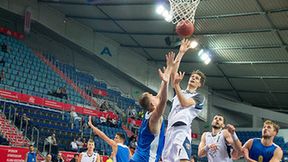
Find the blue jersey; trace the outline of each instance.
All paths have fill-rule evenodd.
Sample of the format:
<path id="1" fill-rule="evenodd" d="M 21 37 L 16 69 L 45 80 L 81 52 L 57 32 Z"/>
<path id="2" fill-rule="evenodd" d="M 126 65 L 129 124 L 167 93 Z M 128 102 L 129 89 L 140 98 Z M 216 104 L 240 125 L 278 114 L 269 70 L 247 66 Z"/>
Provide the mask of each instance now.
<path id="1" fill-rule="evenodd" d="M 27 157 L 27 162 L 36 162 L 36 153 L 34 152 L 28 152 Z"/>
<path id="2" fill-rule="evenodd" d="M 161 156 L 162 151 L 164 146 L 164 141 L 165 125 L 163 120 L 162 122 L 162 126 L 161 126 L 159 134 L 155 135 L 150 132 L 149 125 L 149 120 L 151 115 L 152 114 L 147 112 L 142 122 L 141 126 L 139 130 L 138 140 L 137 144 L 138 144 L 134 154 L 130 161 L 131 162 L 158 162 Z"/>
<path id="3" fill-rule="evenodd" d="M 117 152 L 116 157 L 113 158 L 113 162 L 129 162 L 130 154 L 129 148 L 125 145 L 121 144 L 117 144 Z"/>
<path id="4" fill-rule="evenodd" d="M 274 152 L 278 146 L 277 145 L 273 143 L 273 144 L 269 146 L 265 146 L 261 143 L 261 139 L 259 138 L 254 138 L 253 141 L 252 145 L 249 151 L 249 157 L 254 160 L 264 162 L 269 162 L 272 158 L 274 154 Z"/>

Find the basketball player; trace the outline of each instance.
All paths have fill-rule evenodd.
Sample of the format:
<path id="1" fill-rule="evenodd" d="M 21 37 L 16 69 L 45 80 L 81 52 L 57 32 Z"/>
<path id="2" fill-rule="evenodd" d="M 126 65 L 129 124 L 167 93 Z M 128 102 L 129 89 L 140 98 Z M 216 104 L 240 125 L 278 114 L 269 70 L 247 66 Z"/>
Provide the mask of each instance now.
<path id="1" fill-rule="evenodd" d="M 204 85 L 205 76 L 202 72 L 198 71 L 193 71 L 189 79 L 188 84 L 186 90 L 181 90 L 180 86 L 180 82 L 183 78 L 185 74 L 181 72 L 177 72 L 182 58 L 188 49 L 190 45 L 190 40 L 184 39 L 181 44 L 178 55 L 177 55 L 175 60 L 176 64 L 173 70 L 171 75 L 173 83 L 173 87 L 175 91 L 176 95 L 173 99 L 172 108 L 170 113 L 168 117 L 168 123 L 167 130 L 165 136 L 165 144 L 162 156 L 162 160 L 166 162 L 189 162 L 191 154 L 191 127 L 192 121 L 198 114 L 202 110 L 204 103 L 204 96 L 195 91 L 200 87 Z"/>
<path id="2" fill-rule="evenodd" d="M 139 130 L 138 140 L 137 144 L 138 144 L 134 154 L 129 162 L 158 162 L 162 152 L 164 143 L 164 124 L 162 116 L 165 110 L 167 100 L 168 86 L 172 69 L 175 65 L 174 60 L 175 53 L 171 52 L 166 55 L 166 64 L 167 68 L 163 72 L 159 69 L 159 75 L 162 80 L 158 94 L 155 96 L 147 92 L 143 93 L 139 101 L 140 105 L 147 111 L 142 122 L 141 126 Z"/>
<path id="3" fill-rule="evenodd" d="M 37 154 L 34 149 L 34 146 L 33 145 L 29 145 L 29 151 L 26 155 L 26 157 L 25 162 L 37 162 Z"/>
<path id="4" fill-rule="evenodd" d="M 277 162 L 281 161 L 283 154 L 283 152 L 281 148 L 273 142 L 274 138 L 277 134 L 279 130 L 279 126 L 275 123 L 267 119 L 264 123 L 262 130 L 262 138 L 257 138 L 249 139 L 244 145 L 242 151 L 245 159 L 249 162 Z"/>
<path id="5" fill-rule="evenodd" d="M 91 139 L 89 139 L 87 146 L 87 150 L 86 152 L 82 152 L 79 157 L 78 160 L 78 162 L 100 162 L 100 156 L 99 154 L 94 152 L 94 149 L 95 145 L 93 140 Z"/>
<path id="6" fill-rule="evenodd" d="M 209 162 L 232 162 L 232 158 L 234 160 L 238 159 L 239 155 L 241 155 L 241 143 L 236 134 L 234 126 L 229 124 L 227 125 L 227 129 L 224 129 L 225 125 L 225 120 L 223 116 L 219 114 L 215 115 L 211 124 L 212 128 L 212 132 L 205 132 L 202 134 L 201 141 L 198 148 L 198 156 L 201 157 L 207 156 Z"/>
<path id="7" fill-rule="evenodd" d="M 125 142 L 125 138 L 124 134 L 120 133 L 116 133 L 114 140 L 111 139 L 100 130 L 92 124 L 91 117 L 90 115 L 89 118 L 88 125 L 92 128 L 93 132 L 101 138 L 111 146 L 112 148 L 111 158 L 116 162 L 128 162 L 131 156 L 131 154 L 129 148 L 125 145 L 124 144 Z"/>

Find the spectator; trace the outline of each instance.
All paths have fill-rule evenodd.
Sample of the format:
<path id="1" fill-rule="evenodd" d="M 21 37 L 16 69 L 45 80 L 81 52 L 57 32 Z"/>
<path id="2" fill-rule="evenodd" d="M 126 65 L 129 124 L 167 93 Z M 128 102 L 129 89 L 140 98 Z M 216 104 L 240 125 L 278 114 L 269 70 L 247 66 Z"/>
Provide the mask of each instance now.
<path id="1" fill-rule="evenodd" d="M 136 119 L 137 115 L 137 112 L 135 108 L 132 108 L 131 111 L 131 118 Z"/>
<path id="2" fill-rule="evenodd" d="M 115 117 L 111 119 L 112 126 L 115 127 L 117 126 L 117 120 L 115 118 Z"/>
<path id="3" fill-rule="evenodd" d="M 51 136 L 47 137 L 47 142 L 52 145 L 57 145 L 56 136 L 53 132 L 53 134 Z"/>
<path id="4" fill-rule="evenodd" d="M 103 124 L 107 122 L 107 120 L 104 114 L 103 113 L 100 117 L 100 124 Z"/>
<path id="5" fill-rule="evenodd" d="M 46 146 L 48 151 L 49 151 L 49 154 L 51 150 L 51 152 L 51 153 L 57 155 L 58 153 L 58 145 L 56 139 L 56 135 L 53 133 L 52 135 L 46 138 L 47 144 Z M 51 146 L 51 149 L 50 148 Z"/>
<path id="6" fill-rule="evenodd" d="M 101 104 L 100 109 L 100 111 L 108 111 L 109 107 L 109 105 L 107 101 L 105 101 Z"/>
<path id="7" fill-rule="evenodd" d="M 36 158 L 37 156 L 36 152 L 34 150 L 34 146 L 32 145 L 29 146 L 29 151 L 26 155 L 26 157 L 25 162 L 37 162 L 37 158 Z"/>
<path id="8" fill-rule="evenodd" d="M 83 148 L 83 142 L 82 142 L 80 137 L 79 137 L 76 142 L 76 143 L 78 147 L 78 152 L 81 152 Z"/>
<path id="9" fill-rule="evenodd" d="M 73 151 L 77 152 L 78 150 L 78 148 L 75 137 L 74 139 L 70 144 L 72 152 Z"/>
<path id="10" fill-rule="evenodd" d="M 64 98 L 64 99 L 68 100 L 67 89 L 66 91 L 66 86 L 65 86 L 61 88 L 60 89 L 60 98 Z"/>
<path id="11" fill-rule="evenodd" d="M 59 152 L 58 154 L 55 162 L 64 162 L 64 160 L 62 156 L 62 153 Z"/>
<path id="12" fill-rule="evenodd" d="M 41 162 L 52 162 L 52 158 L 51 154 L 47 154 L 44 161 Z"/>
<path id="13" fill-rule="evenodd" d="M 138 119 L 140 119 L 140 120 L 144 117 L 144 113 L 142 109 L 141 111 L 139 111 L 138 115 Z"/>
<path id="14" fill-rule="evenodd" d="M 136 136 L 132 135 L 129 139 L 129 148 L 131 152 L 132 156 L 133 155 L 137 146 Z"/>
<path id="15" fill-rule="evenodd" d="M 87 143 L 85 138 L 82 139 L 83 146 L 82 150 L 85 151 L 87 150 Z"/>
<path id="16" fill-rule="evenodd" d="M 70 114 L 73 124 L 75 125 L 76 129 L 79 129 L 80 127 L 81 117 L 78 116 L 78 115 L 75 111 L 71 110 Z"/>
<path id="17" fill-rule="evenodd" d="M 73 160 L 72 158 L 70 162 L 78 162 L 79 154 L 74 154 Z"/>

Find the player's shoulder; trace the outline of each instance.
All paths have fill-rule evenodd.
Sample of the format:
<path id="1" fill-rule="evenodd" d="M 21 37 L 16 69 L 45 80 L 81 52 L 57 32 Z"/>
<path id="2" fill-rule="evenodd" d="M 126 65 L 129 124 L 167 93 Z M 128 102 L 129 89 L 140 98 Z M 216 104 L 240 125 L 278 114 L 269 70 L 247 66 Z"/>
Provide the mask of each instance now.
<path id="1" fill-rule="evenodd" d="M 204 137 L 208 134 L 210 133 L 208 132 L 203 132 L 202 135 L 202 137 Z"/>

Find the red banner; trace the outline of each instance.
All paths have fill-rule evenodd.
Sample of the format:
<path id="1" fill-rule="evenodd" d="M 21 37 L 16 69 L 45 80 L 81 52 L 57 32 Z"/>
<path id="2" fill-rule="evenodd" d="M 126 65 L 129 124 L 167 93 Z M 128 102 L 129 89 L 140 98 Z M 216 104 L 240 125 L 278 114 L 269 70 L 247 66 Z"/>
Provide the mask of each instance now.
<path id="1" fill-rule="evenodd" d="M 0 89 L 0 95 L 1 97 L 13 100 L 17 100 L 16 101 L 20 98 L 18 98 L 18 93 L 16 92 L 6 90 Z"/>
<path id="2" fill-rule="evenodd" d="M 10 36 L 12 36 L 16 38 L 17 39 L 24 39 L 24 35 L 23 34 L 18 32 L 12 31 L 9 29 L 4 27 L 0 27 L 0 33 Z"/>
<path id="3" fill-rule="evenodd" d="M 34 105 L 43 106 L 60 110 L 69 111 L 73 110 L 74 111 L 80 114 L 82 114 L 100 117 L 102 113 L 103 114 L 106 116 L 108 116 L 108 114 L 110 118 L 118 119 L 118 116 L 113 112 L 100 112 L 102 111 L 92 110 L 87 108 L 69 104 L 56 101 L 42 98 L 35 96 L 31 96 L 29 95 L 16 92 L 2 89 L 0 89 L 0 97 L 8 99 L 25 103 L 33 104 Z"/>
<path id="4" fill-rule="evenodd" d="M 26 148 L 19 148 L 8 146 L 1 146 L 0 144 L 0 161 L 3 162 L 24 162 L 24 161 L 26 157 L 26 155 L 29 150 Z"/>
<path id="5" fill-rule="evenodd" d="M 130 118 L 128 118 L 128 123 L 130 124 L 131 123 L 136 126 L 139 127 L 141 126 L 142 122 L 142 120 L 137 120 Z"/>
<path id="6" fill-rule="evenodd" d="M 76 152 L 70 152 L 64 151 L 60 151 L 62 154 L 62 156 L 65 162 L 70 162 L 72 158 L 73 159 L 74 158 L 74 154 L 79 154 Z"/>
<path id="7" fill-rule="evenodd" d="M 107 96 L 107 91 L 99 89 L 94 88 L 93 90 L 93 94 L 97 95 L 106 96 Z"/>
<path id="8" fill-rule="evenodd" d="M 24 94 L 22 94 L 18 97 L 20 97 L 19 100 L 23 102 L 32 104 L 37 105 L 43 105 L 44 100 L 41 98 L 36 96 L 32 96 Z"/>

